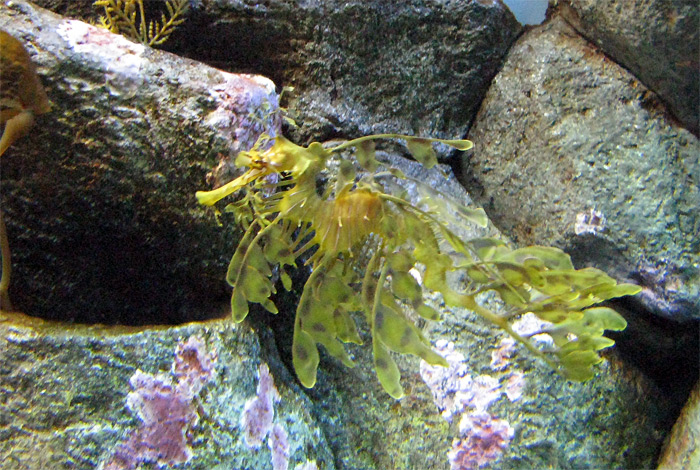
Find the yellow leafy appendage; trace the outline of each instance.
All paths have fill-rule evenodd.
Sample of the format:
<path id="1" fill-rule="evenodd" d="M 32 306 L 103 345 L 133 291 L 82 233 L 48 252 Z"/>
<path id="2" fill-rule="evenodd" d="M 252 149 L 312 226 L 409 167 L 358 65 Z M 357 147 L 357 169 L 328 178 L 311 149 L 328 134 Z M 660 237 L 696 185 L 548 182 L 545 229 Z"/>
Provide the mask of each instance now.
<path id="1" fill-rule="evenodd" d="M 177 26 L 184 22 L 184 16 L 189 8 L 189 0 L 167 0 L 165 3 L 167 14 L 161 12 L 161 19 L 148 21 L 144 9 L 143 0 L 96 0 L 93 5 L 104 9 L 104 14 L 100 19 L 101 25 L 113 33 L 119 34 L 148 46 L 162 45 L 169 37 Z"/>

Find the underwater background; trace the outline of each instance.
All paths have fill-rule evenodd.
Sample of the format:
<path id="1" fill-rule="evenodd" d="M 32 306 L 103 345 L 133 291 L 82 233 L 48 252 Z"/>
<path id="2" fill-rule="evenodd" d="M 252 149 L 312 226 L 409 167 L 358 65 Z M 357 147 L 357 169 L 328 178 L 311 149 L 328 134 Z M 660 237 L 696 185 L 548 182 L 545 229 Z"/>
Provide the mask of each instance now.
<path id="1" fill-rule="evenodd" d="M 18 66 L 33 70 L 5 41 L 0 52 L 0 94 L 5 130 L 15 112 L 34 121 L 0 156 L 0 201 L 12 255 L 11 308 L 0 311 L 0 469 L 93 469 L 174 468 L 191 469 L 599 469 L 696 468 L 700 460 L 697 441 L 700 280 L 699 14 L 697 1 L 561 1 L 547 3 L 521 1 L 516 17 L 501 1 L 467 0 L 225 0 L 120 2 L 0 1 L 0 27 L 24 46 L 50 102 L 50 110 L 24 98 L 40 92 L 10 72 Z M 441 315 L 438 322 L 405 313 L 449 367 L 433 366 L 415 356 L 395 355 L 405 396 L 394 400 L 377 380 L 371 349 L 373 327 L 357 316 L 360 344 L 345 345 L 356 366 L 350 369 L 322 347 L 315 386 L 307 389 L 296 379 L 292 348 L 295 312 L 310 272 L 302 263 L 288 273 L 294 287 L 286 292 L 275 270 L 277 316 L 252 303 L 243 323 L 231 321 L 231 287 L 225 282 L 228 264 L 245 231 L 235 214 L 200 206 L 194 192 L 216 188 L 241 174 L 235 158 L 253 148 L 260 135 L 283 136 L 304 147 L 314 141 L 330 145 L 366 135 L 387 133 L 474 142 L 466 152 L 436 144 L 437 167 L 425 168 L 405 146 L 389 142 L 377 145 L 376 160 L 407 175 L 392 190 L 418 205 L 427 185 L 441 200 L 440 217 L 457 223 L 462 240 L 499 238 L 516 247 L 546 244 L 566 251 L 577 268 L 598 268 L 620 282 L 639 285 L 642 292 L 606 303 L 624 317 L 628 328 L 606 334 L 616 342 L 588 382 L 569 381 L 472 311 L 448 305 L 439 293 L 426 289 L 421 302 Z M 107 6 L 123 7 L 130 2 L 159 28 L 181 8 L 163 41 L 148 47 L 149 36 L 132 42 L 123 23 L 118 35 L 105 29 Z M 463 206 L 482 207 L 490 219 L 487 227 L 460 224 Z M 318 178 L 319 191 L 345 167 L 335 159 Z M 503 299 L 485 292 L 479 303 L 506 316 Z M 539 327 L 521 323 L 523 336 Z"/>

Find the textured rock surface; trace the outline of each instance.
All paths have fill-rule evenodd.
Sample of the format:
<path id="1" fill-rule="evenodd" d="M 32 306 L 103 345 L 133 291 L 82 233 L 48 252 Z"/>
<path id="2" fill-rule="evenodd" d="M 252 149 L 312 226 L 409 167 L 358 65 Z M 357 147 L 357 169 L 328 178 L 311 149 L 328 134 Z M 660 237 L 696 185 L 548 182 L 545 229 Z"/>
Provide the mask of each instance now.
<path id="1" fill-rule="evenodd" d="M 683 468 L 697 468 L 700 464 L 700 383 L 697 383 L 695 388 L 675 425 L 666 445 L 662 456 L 659 463 L 659 470 L 671 470 Z"/>
<path id="2" fill-rule="evenodd" d="M 632 75 L 605 57 L 558 17 L 524 35 L 511 50 L 503 68 L 490 89 L 469 136 L 476 144 L 472 155 L 464 160 L 462 181 L 500 228 L 520 244 L 555 244 L 571 252 L 579 265 L 592 264 L 622 279 L 633 279 L 645 286 L 641 299 L 653 313 L 679 320 L 698 317 L 700 307 L 700 213 L 697 209 L 700 198 L 700 143 L 690 132 L 667 121 L 652 95 Z"/>
<path id="3" fill-rule="evenodd" d="M 168 50 L 235 72 L 258 73 L 270 77 L 278 86 L 295 86 L 289 106 L 300 127 L 297 136 L 300 140 L 322 140 L 332 137 L 388 132 L 400 132 L 447 138 L 464 135 L 492 78 L 495 74 L 507 49 L 522 29 L 501 2 L 473 0 L 460 1 L 436 0 L 323 0 L 298 1 L 288 0 L 255 1 L 243 0 L 195 1 L 186 21 L 164 46 Z M 53 0 L 39 2 L 66 14 L 86 15 L 88 0 L 67 3 Z"/>
<path id="4" fill-rule="evenodd" d="M 274 85 L 263 77 L 230 75 L 192 61 L 130 43 L 120 36 L 51 14 L 26 2 L 11 1 L 0 6 L 0 27 L 26 42 L 53 105 L 53 112 L 39 117 L 30 135 L 18 141 L 2 158 L 2 205 L 13 252 L 14 276 L 10 291 L 17 309 L 47 318 L 94 322 L 145 323 L 175 323 L 220 313 L 217 305 L 227 302 L 223 274 L 228 260 L 219 256 L 238 239 L 236 231 L 219 229 L 212 212 L 198 207 L 193 192 L 208 186 L 205 176 L 224 157 L 252 144 L 260 131 L 274 132 L 276 125 L 270 114 L 262 111 L 264 102 L 276 108 Z"/>
<path id="5" fill-rule="evenodd" d="M 699 130 L 700 118 L 700 31 L 698 27 L 700 14 L 696 0 L 654 0 L 650 1 L 628 0 L 563 0 L 559 2 L 562 15 L 582 34 L 597 45 L 607 54 L 630 71 L 643 83 L 658 94 L 668 104 L 671 111 L 683 124 L 697 135 Z"/>
<path id="6" fill-rule="evenodd" d="M 252 470 L 272 469 L 270 452 L 266 445 L 257 450 L 249 449 L 244 440 L 241 417 L 246 400 L 256 396 L 257 368 L 261 360 L 258 339 L 249 328 L 232 325 L 227 319 L 170 328 L 85 327 L 51 323 L 18 315 L 0 316 L 0 452 L 3 470 L 87 469 L 102 468 L 119 469 L 134 468 L 115 464 L 115 457 L 121 449 L 138 455 L 142 448 L 138 444 L 161 443 L 148 451 L 160 454 L 166 468 L 171 468 L 177 460 L 168 460 L 164 455 L 190 454 L 176 468 L 193 469 L 235 468 Z M 316 460 L 322 469 L 335 469 L 326 441 L 308 411 L 309 403 L 296 387 L 290 388 L 277 379 L 275 383 L 282 399 L 275 406 L 275 422 L 287 429 L 290 445 L 290 468 L 307 460 Z M 144 404 L 139 399 L 135 376 L 142 377 L 141 381 L 184 382 L 176 373 L 183 370 L 182 362 L 196 365 L 193 353 L 175 355 L 176 349 L 188 344 L 191 337 L 201 342 L 203 355 L 214 357 L 211 376 L 203 381 L 191 400 L 181 403 L 162 389 L 150 388 L 154 398 Z M 181 416 L 185 416 L 186 447 L 177 448 L 168 427 Z M 162 417 L 152 430 L 155 437 L 134 443 L 148 416 Z M 208 372 L 195 367 L 194 372 Z"/>

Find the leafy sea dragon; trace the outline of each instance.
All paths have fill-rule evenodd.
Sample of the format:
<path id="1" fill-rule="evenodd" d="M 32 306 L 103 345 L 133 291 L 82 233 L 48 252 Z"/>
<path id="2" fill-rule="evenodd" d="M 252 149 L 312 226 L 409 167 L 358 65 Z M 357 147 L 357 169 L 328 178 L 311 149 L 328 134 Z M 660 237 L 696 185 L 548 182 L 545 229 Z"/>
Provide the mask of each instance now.
<path id="1" fill-rule="evenodd" d="M 5 125 L 0 141 L 0 157 L 18 139 L 27 133 L 32 126 L 36 115 L 47 113 L 51 108 L 50 103 L 28 54 L 21 42 L 6 32 L 0 29 L 0 125 Z M 5 224 L 0 210 L 0 251 L 2 255 L 2 275 L 0 279 L 0 310 L 12 310 L 8 292 L 11 272 L 10 251 Z"/>
<path id="2" fill-rule="evenodd" d="M 232 318 L 239 323 L 248 315 L 248 303 L 257 303 L 274 314 L 278 309 L 270 298 L 276 291 L 272 273 L 276 270 L 285 289 L 290 290 L 293 282 L 284 269 L 301 261 L 312 269 L 297 305 L 292 344 L 293 365 L 301 384 L 309 388 L 315 384 L 319 359 L 318 343 L 329 353 L 348 367 L 355 365 L 342 343 L 362 343 L 351 312 L 364 312 L 371 335 L 375 369 L 381 385 L 395 399 L 403 395 L 399 371 L 391 353 L 416 355 L 433 365 L 447 365 L 445 359 L 433 350 L 407 309 L 427 320 L 440 320 L 440 314 L 422 301 L 424 291 L 439 292 L 447 305 L 469 309 L 507 333 L 570 380 L 584 381 L 594 376 L 593 366 L 603 361 L 598 352 L 615 343 L 604 335 L 606 330 L 623 330 L 627 322 L 611 308 L 595 306 L 601 301 L 638 292 L 638 285 L 620 284 L 596 268 L 575 269 L 568 254 L 556 248 L 536 246 L 513 249 L 497 238 L 461 239 L 441 217 L 456 212 L 456 224 L 487 225 L 484 209 L 459 206 L 453 200 L 448 207 L 444 195 L 416 180 L 420 199 L 418 206 L 401 194 L 389 194 L 385 185 L 393 178 L 410 179 L 400 171 L 375 159 L 376 139 L 401 139 L 415 159 L 428 169 L 438 164 L 432 145 L 439 142 L 463 151 L 472 147 L 471 141 L 431 139 L 393 134 L 360 137 L 328 149 L 316 141 L 303 148 L 280 136 L 273 138 L 263 135 L 251 150 L 239 153 L 234 164 L 247 169 L 241 176 L 214 190 L 196 192 L 198 202 L 209 207 L 228 196 L 237 196 L 226 208 L 246 230 L 230 262 L 226 278 L 233 289 L 231 302 Z M 353 163 L 341 158 L 336 175 L 324 189 L 317 186 L 319 174 L 328 167 L 332 156 L 351 148 L 365 176 L 356 175 Z M 495 290 L 507 308 L 505 313 L 494 312 L 477 301 L 478 294 Z M 528 313 L 536 316 L 540 324 L 533 332 L 519 333 L 512 322 Z M 455 289 L 447 279 L 450 272 L 466 273 L 468 283 Z M 550 335 L 553 343 L 544 350 L 532 338 L 540 334 Z M 421 283 L 410 273 L 415 267 L 423 270 Z"/>

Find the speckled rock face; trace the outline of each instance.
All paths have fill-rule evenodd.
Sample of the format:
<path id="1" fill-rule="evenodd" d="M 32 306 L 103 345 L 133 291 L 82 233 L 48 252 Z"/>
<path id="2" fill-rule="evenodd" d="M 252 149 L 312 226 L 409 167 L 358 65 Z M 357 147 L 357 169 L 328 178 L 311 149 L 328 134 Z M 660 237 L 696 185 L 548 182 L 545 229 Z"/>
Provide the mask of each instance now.
<path id="1" fill-rule="evenodd" d="M 439 0 L 316 0 L 304 1 L 282 0 L 257 1 L 241 0 L 194 1 L 186 19 L 163 48 L 229 71 L 261 74 L 270 78 L 279 86 L 295 86 L 288 105 L 301 129 L 292 131 L 299 142 L 386 132 L 399 132 L 446 138 L 462 137 L 475 114 L 481 100 L 505 53 L 522 28 L 503 4 L 497 1 L 469 0 L 461 1 Z M 77 6 L 51 0 L 38 1 L 62 13 L 77 13 Z M 147 9 L 161 2 L 146 2 Z M 71 3 L 92 3 L 86 0 Z M 89 10 L 80 8 L 83 15 Z"/>
<path id="2" fill-rule="evenodd" d="M 654 0 L 650 1 L 628 0 L 561 0 L 561 14 L 582 34 L 601 48 L 607 54 L 634 74 L 643 83 L 661 96 L 675 116 L 689 129 L 698 135 L 700 120 L 700 34 L 700 13 L 696 0 Z"/>
<path id="3" fill-rule="evenodd" d="M 221 256 L 238 238 L 236 230 L 221 230 L 212 212 L 203 210 L 197 203 L 193 192 L 215 186 L 217 177 L 206 177 L 217 165 L 224 171 L 230 166 L 230 157 L 242 148 L 249 148 L 262 131 L 275 133 L 279 124 L 271 112 L 278 104 L 273 82 L 263 77 L 230 74 L 160 51 L 151 49 L 81 22 L 62 18 L 24 2 L 12 1 L 0 7 L 0 27 L 26 43 L 54 109 L 38 118 L 30 134 L 17 141 L 2 158 L 2 207 L 8 227 L 14 269 L 10 292 L 16 309 L 46 318 L 123 324 L 177 323 L 222 313 L 219 305 L 228 303 L 224 280 L 227 258 Z"/>
<path id="4" fill-rule="evenodd" d="M 700 464 L 700 382 L 692 392 L 687 403 L 681 413 L 666 444 L 659 462 L 659 470 L 672 470 L 682 468 L 697 468 Z"/>
<path id="5" fill-rule="evenodd" d="M 504 231 L 521 244 L 553 244 L 569 250 L 579 265 L 592 264 L 619 277 L 641 283 L 645 288 L 640 297 L 647 307 L 656 314 L 680 319 L 697 317 L 700 310 L 700 217 L 699 206 L 700 144 L 690 132 L 668 121 L 651 93 L 629 73 L 611 61 L 558 17 L 543 26 L 530 31 L 516 43 L 486 97 L 469 138 L 475 142 L 474 152 L 464 160 L 462 181 L 495 222 Z"/>
<path id="6" fill-rule="evenodd" d="M 309 400 L 275 376 L 279 368 L 272 367 L 272 377 L 267 376 L 268 389 L 259 386 L 261 353 L 257 337 L 249 328 L 234 325 L 225 319 L 171 328 L 136 328 L 68 326 L 3 312 L 0 316 L 0 420 L 3 424 L 0 441 L 3 470 L 45 470 L 82 469 L 123 470 L 158 465 L 162 468 L 178 468 L 190 470 L 234 469 L 249 470 L 272 469 L 272 453 L 268 443 L 269 425 L 281 427 L 287 439 L 286 462 L 290 468 L 314 459 L 322 469 L 335 469 L 328 445 L 309 411 Z M 241 420 L 244 410 L 258 398 L 270 401 L 269 424 L 256 415 L 254 422 L 264 443 L 258 449 L 250 445 L 243 436 L 254 427 Z"/>
<path id="7" fill-rule="evenodd" d="M 482 96 L 496 72 L 507 49 L 522 28 L 500 2 L 471 0 L 459 2 L 440 0 L 366 1 L 333 1 L 320 3 L 320 8 L 308 8 L 297 13 L 311 29 L 306 32 L 310 38 L 292 51 L 287 72 L 277 83 L 294 85 L 298 90 L 297 99 L 292 101 L 294 109 L 299 115 L 302 135 L 349 135 L 388 132 L 398 132 L 446 138 L 462 137 L 478 108 Z"/>

